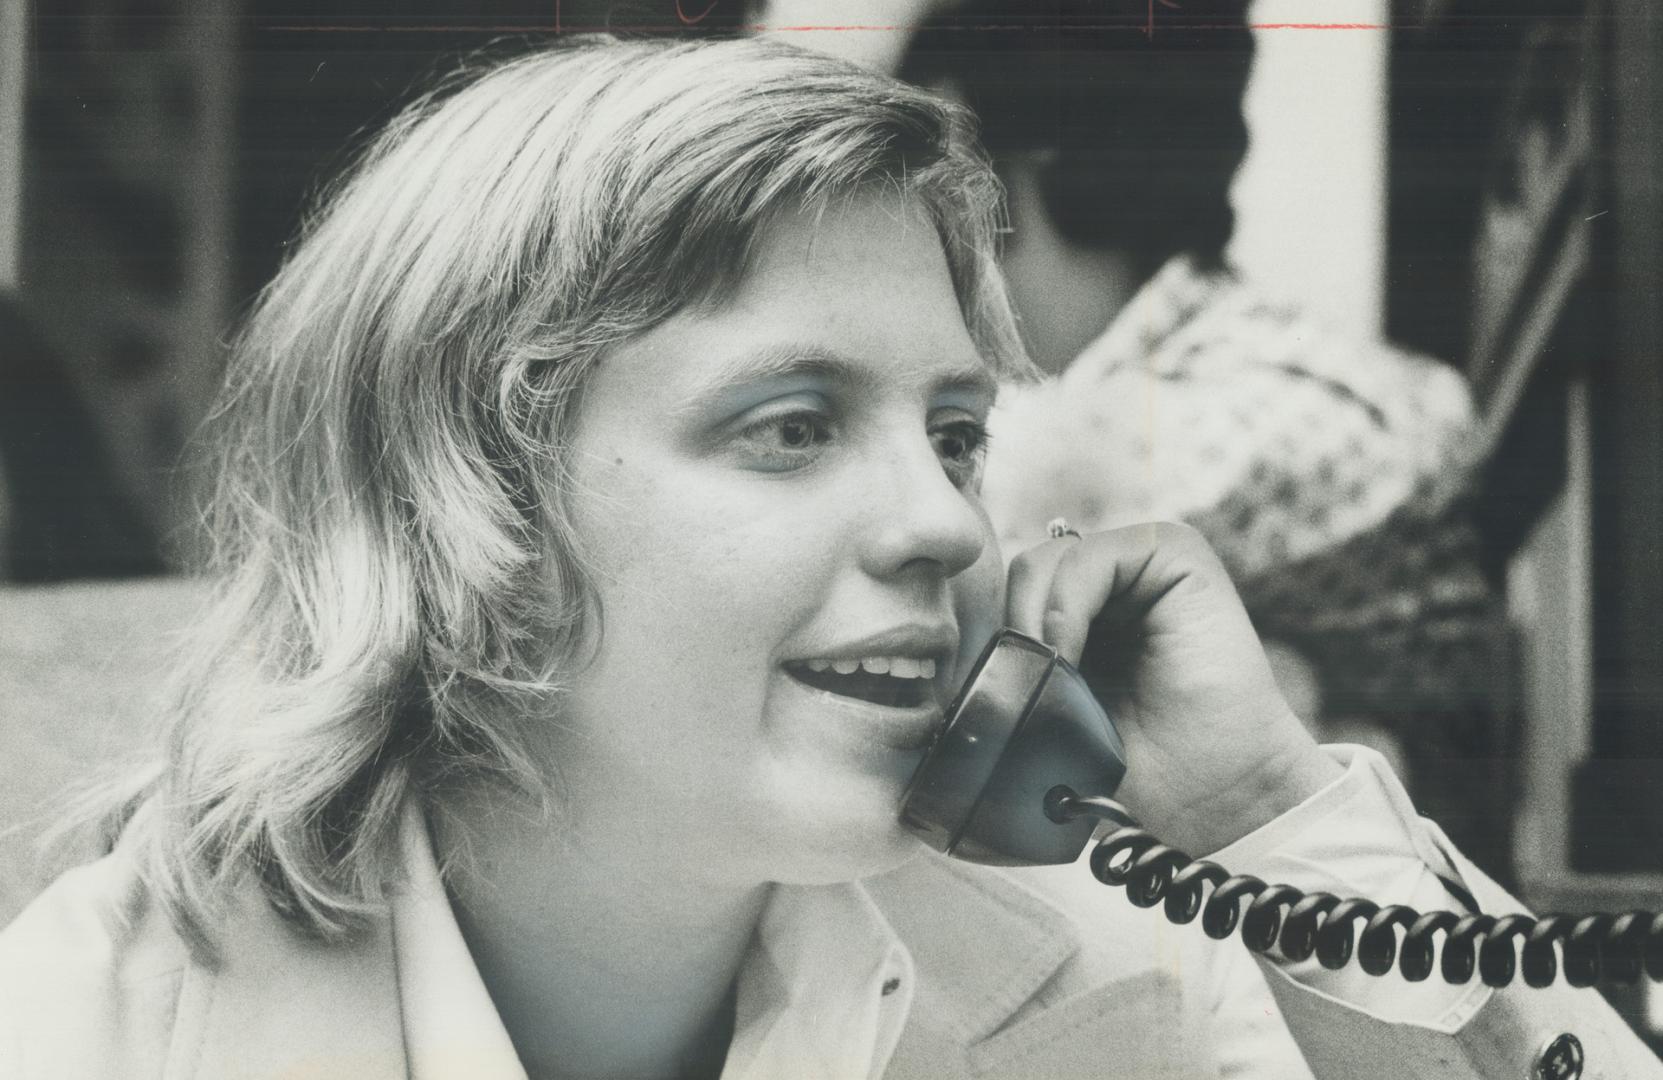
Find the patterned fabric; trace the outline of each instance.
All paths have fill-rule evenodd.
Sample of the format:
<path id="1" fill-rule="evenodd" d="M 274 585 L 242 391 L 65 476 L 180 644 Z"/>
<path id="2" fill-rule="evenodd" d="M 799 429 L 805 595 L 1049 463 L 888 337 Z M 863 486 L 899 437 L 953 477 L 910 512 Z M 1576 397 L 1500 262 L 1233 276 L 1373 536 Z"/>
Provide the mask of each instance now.
<path id="1" fill-rule="evenodd" d="M 1407 714 L 1480 702 L 1494 692 L 1491 657 L 1498 624 L 1492 590 L 1479 568 L 1477 540 L 1458 504 L 1475 466 L 1471 400 L 1461 376 L 1442 364 L 1378 343 L 1340 335 L 1263 298 L 1230 273 L 1202 273 L 1185 257 L 1169 263 L 1143 287 L 1109 329 L 1055 380 L 1009 388 L 994 416 L 984 497 L 1008 553 L 1043 540 L 1046 522 L 1061 515 L 1082 531 L 1160 519 L 1185 521 L 1202 531 L 1229 568 L 1263 637 L 1293 646 L 1316 666 L 1328 713 Z"/>

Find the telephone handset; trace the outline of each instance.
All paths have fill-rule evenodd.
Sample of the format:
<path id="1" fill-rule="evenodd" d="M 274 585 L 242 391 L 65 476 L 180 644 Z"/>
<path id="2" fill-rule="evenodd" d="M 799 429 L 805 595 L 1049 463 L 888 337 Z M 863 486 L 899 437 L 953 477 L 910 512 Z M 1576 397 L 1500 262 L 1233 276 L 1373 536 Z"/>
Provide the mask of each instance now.
<path id="1" fill-rule="evenodd" d="M 974 666 L 903 795 L 900 820 L 928 845 L 953 857 L 986 864 L 1012 866 L 1070 863 L 1081 855 L 1102 820 L 1121 826 L 1102 840 L 1089 858 L 1093 874 L 1105 884 L 1126 887 L 1129 901 L 1144 908 L 1163 902 L 1168 921 L 1184 925 L 1199 917 L 1208 936 L 1221 940 L 1239 928 L 1245 945 L 1261 954 L 1276 946 L 1293 961 L 1315 956 L 1326 968 L 1342 968 L 1355 954 L 1361 969 L 1375 976 L 1397 967 L 1408 981 L 1424 980 L 1434 968 L 1436 934 L 1445 934 L 1437 967 L 1447 983 L 1466 983 L 1475 970 L 1488 986 L 1507 986 L 1520 968 L 1526 985 L 1551 985 L 1562 963 L 1568 984 L 1588 987 L 1601 979 L 1628 984 L 1644 975 L 1663 982 L 1663 915 L 1646 912 L 1541 917 L 1428 911 L 1270 884 L 1171 849 L 1140 828 L 1112 797 L 1127 769 L 1123 745 L 1109 716 L 1080 673 L 1049 646 L 1008 628 L 995 635 Z"/>

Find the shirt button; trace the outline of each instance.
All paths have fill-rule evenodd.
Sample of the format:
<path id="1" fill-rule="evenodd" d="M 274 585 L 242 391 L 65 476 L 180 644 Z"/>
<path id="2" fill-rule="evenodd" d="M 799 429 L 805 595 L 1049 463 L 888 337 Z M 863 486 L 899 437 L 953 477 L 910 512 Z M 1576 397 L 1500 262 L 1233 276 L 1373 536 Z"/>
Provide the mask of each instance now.
<path id="1" fill-rule="evenodd" d="M 884 981 L 881 987 L 881 996 L 889 996 L 899 989 L 901 982 L 900 977 L 890 977 Z"/>
<path id="2" fill-rule="evenodd" d="M 1580 1042 L 1573 1034 L 1563 1033 L 1545 1043 L 1538 1055 L 1533 1074 L 1534 1080 L 1577 1080 L 1582 1074 L 1584 1055 Z"/>

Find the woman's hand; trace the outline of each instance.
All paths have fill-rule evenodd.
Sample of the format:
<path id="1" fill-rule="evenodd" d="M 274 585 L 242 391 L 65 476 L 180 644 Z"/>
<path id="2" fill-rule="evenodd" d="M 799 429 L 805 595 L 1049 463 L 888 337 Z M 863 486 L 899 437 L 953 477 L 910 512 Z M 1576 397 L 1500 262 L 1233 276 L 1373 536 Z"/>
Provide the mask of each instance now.
<path id="1" fill-rule="evenodd" d="M 1044 640 L 1081 669 L 1111 713 L 1127 750 L 1128 773 L 1117 795 L 1158 837 L 1197 856 L 1217 850 L 1295 805 L 1339 775 L 1340 766 L 1324 754 L 1281 697 L 1263 649 L 1224 568 L 1199 534 L 1183 525 L 1150 524 L 1049 541 L 1022 554 L 1011 564 L 1006 615 L 1012 627 Z"/>

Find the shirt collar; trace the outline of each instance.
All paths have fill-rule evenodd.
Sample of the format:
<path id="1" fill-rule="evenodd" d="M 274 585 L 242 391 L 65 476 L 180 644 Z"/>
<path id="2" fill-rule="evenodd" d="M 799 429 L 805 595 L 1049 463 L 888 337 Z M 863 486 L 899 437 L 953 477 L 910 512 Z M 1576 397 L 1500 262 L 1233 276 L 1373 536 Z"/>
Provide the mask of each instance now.
<path id="1" fill-rule="evenodd" d="M 787 1076 L 838 1078 L 879 1077 L 888 1063 L 911 1007 L 914 980 L 912 958 L 862 885 L 857 883 L 817 887 L 775 887 L 739 979 L 735 1033 L 723 1072 L 724 1080 Z M 463 939 L 438 872 L 425 820 L 412 802 L 406 809 L 400 837 L 407 885 L 396 893 L 391 904 L 393 947 L 409 1074 L 412 1080 L 434 1080 L 461 1075 L 490 1080 L 524 1080 L 526 1076 Z"/>
<path id="2" fill-rule="evenodd" d="M 974 1045 L 1009 1024 L 1080 950 L 1081 932 L 1071 918 L 1045 892 L 1001 870 L 957 861 L 931 853 L 863 884 L 915 958 L 916 977 L 936 1022 L 957 1033 L 966 1045 Z M 1082 868 L 1071 866 L 1038 871 L 1082 874 Z"/>
<path id="3" fill-rule="evenodd" d="M 740 975 L 736 1030 L 723 1079 L 782 1077 L 877 1077 L 887 1066 L 910 1010 L 915 980 L 912 958 L 861 884 L 841 884 L 821 887 L 777 887 L 764 914 L 755 943 Z"/>
<path id="4" fill-rule="evenodd" d="M 405 883 L 391 897 L 391 920 L 398 993 L 410 1080 L 429 1080 L 468 1075 L 483 1080 L 526 1080 L 526 1075 L 463 938 L 437 868 L 426 821 L 415 801 L 407 801 L 399 834 Z"/>

